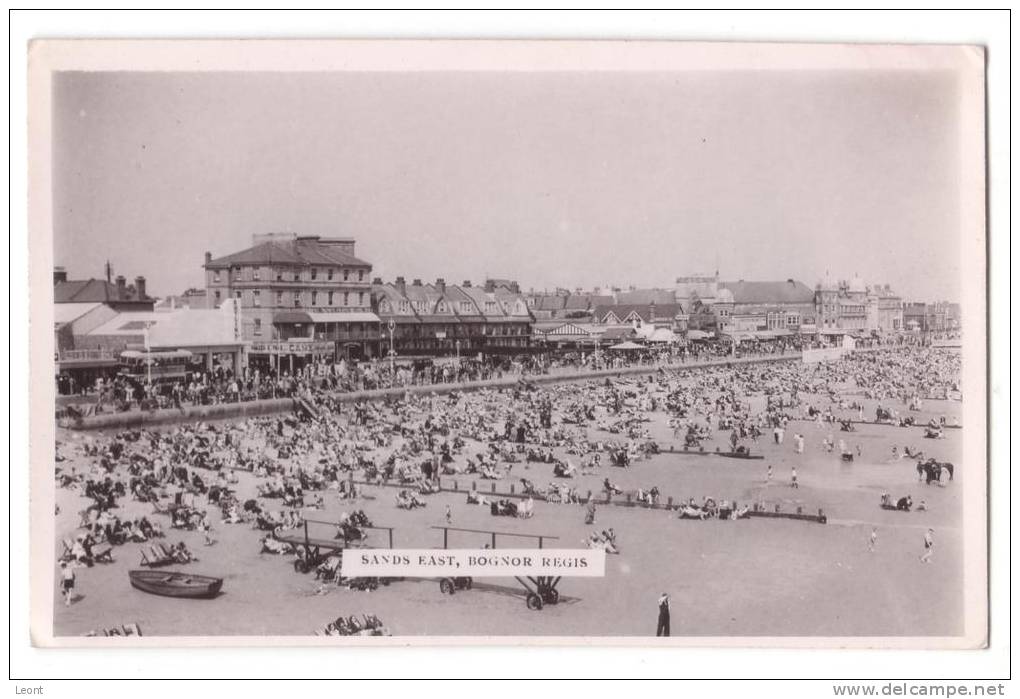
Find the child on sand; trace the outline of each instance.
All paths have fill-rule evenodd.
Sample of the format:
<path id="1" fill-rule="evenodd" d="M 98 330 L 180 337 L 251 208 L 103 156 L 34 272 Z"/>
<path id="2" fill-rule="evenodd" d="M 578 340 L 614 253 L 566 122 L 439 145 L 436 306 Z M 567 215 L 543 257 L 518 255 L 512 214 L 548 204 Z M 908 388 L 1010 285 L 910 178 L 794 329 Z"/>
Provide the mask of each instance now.
<path id="1" fill-rule="evenodd" d="M 924 552 L 920 559 L 921 563 L 930 563 L 933 555 L 933 528 L 928 528 L 924 536 L 923 542 L 924 548 Z"/>
<path id="2" fill-rule="evenodd" d="M 75 573 L 67 561 L 61 561 L 60 565 L 61 585 L 61 593 L 64 599 L 65 606 L 70 606 L 75 583 Z"/>

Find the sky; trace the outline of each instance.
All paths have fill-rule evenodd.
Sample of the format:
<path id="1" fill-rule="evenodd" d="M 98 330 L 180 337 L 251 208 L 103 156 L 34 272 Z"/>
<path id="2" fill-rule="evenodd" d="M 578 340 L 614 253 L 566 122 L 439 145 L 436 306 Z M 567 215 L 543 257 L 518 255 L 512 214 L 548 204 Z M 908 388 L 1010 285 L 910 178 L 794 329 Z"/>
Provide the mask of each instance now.
<path id="1" fill-rule="evenodd" d="M 271 232 L 356 238 L 356 255 L 373 264 L 373 277 L 479 282 L 488 277 L 517 279 L 523 288 L 670 287 L 676 277 L 719 270 L 722 280 L 800 280 L 812 286 L 825 275 L 889 284 L 907 300 L 960 299 L 960 239 L 958 86 L 950 73 L 795 71 L 791 72 L 535 73 L 58 73 L 53 88 L 54 258 L 75 279 L 103 276 L 107 258 L 117 274 L 146 276 L 150 295 L 167 295 L 205 284 L 201 267 L 206 250 L 217 257 L 250 247 L 253 234 Z"/>

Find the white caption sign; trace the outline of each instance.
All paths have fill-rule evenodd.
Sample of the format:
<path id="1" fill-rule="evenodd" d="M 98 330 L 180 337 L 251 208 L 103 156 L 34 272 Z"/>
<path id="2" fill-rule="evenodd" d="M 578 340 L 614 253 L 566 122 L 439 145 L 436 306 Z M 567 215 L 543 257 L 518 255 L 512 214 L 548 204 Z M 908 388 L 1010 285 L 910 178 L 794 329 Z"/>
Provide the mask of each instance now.
<path id="1" fill-rule="evenodd" d="M 348 549 L 343 553 L 342 572 L 345 577 L 435 577 L 454 576 L 477 577 L 523 576 L 602 577 L 605 573 L 605 551 L 601 549 Z"/>

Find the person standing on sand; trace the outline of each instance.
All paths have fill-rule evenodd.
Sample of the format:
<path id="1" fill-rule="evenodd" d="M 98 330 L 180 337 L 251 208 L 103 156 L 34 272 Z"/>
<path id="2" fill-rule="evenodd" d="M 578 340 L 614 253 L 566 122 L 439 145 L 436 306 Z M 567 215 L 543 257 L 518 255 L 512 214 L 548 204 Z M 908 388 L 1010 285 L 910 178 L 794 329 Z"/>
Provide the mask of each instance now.
<path id="1" fill-rule="evenodd" d="M 448 524 L 452 522 L 452 512 L 449 504 L 446 506 L 445 517 L 446 521 Z"/>
<path id="2" fill-rule="evenodd" d="M 797 477 L 796 467 L 795 466 L 791 468 L 791 488 L 799 488 Z"/>
<path id="3" fill-rule="evenodd" d="M 65 606 L 70 606 L 75 584 L 75 574 L 73 569 L 66 560 L 60 563 L 60 577 L 61 593 L 64 599 Z"/>
<path id="4" fill-rule="evenodd" d="M 933 555 L 933 549 L 934 545 L 933 540 L 933 534 L 934 532 L 932 528 L 928 528 L 924 536 L 923 542 L 924 546 L 924 553 L 920 558 L 921 563 L 930 563 Z"/>
<path id="5" fill-rule="evenodd" d="M 656 635 L 658 637 L 662 636 L 666 637 L 670 637 L 670 613 L 669 596 L 664 591 L 658 600 L 659 611 Z"/>
<path id="6" fill-rule="evenodd" d="M 773 468 L 771 464 L 767 466 L 767 483 L 771 483 L 772 478 L 773 476 Z"/>
<path id="7" fill-rule="evenodd" d="M 877 540 L 877 527 L 872 527 L 871 533 L 869 537 L 868 546 L 868 551 L 874 553 Z"/>

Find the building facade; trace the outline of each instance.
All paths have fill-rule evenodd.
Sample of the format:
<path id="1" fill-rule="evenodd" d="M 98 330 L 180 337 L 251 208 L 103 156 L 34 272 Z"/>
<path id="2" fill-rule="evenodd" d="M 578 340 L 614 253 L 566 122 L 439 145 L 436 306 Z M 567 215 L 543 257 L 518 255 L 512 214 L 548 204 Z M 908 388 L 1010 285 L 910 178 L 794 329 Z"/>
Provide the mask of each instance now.
<path id="1" fill-rule="evenodd" d="M 350 238 L 329 238 L 288 234 L 256 234 L 251 248 L 217 258 L 207 252 L 205 257 L 206 303 L 209 308 L 217 308 L 228 298 L 238 303 L 240 334 L 244 341 L 252 343 L 249 359 L 256 365 L 299 368 L 310 361 L 378 356 L 380 335 L 378 318 L 372 310 L 371 264 L 355 256 L 355 241 Z"/>
<path id="2" fill-rule="evenodd" d="M 382 332 L 382 355 L 387 356 L 391 348 L 396 357 L 437 356 L 461 356 L 523 352 L 529 348 L 534 317 L 516 283 L 504 280 L 489 280 L 481 287 L 466 281 L 461 286 L 449 285 L 441 277 L 432 285 L 415 278 L 409 285 L 402 276 L 391 283 L 384 283 L 378 278 L 372 285 L 374 308 L 380 319 Z"/>

